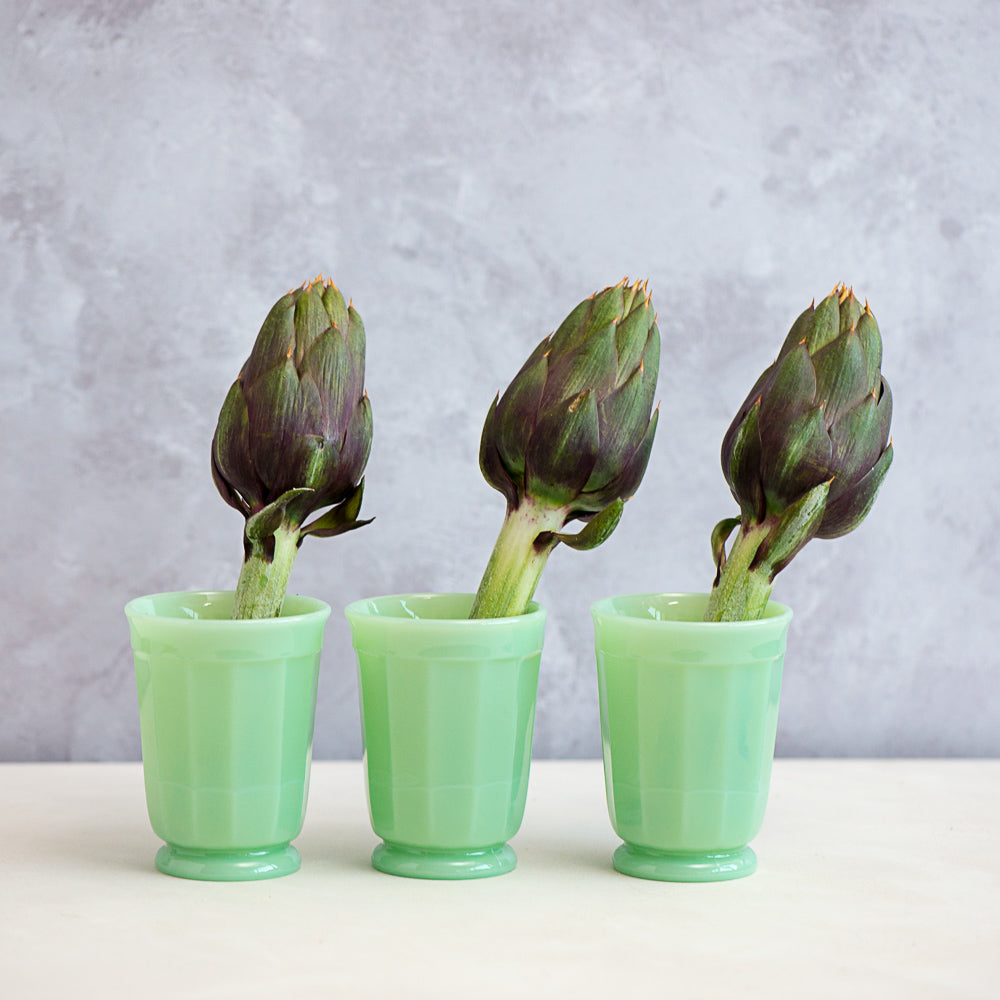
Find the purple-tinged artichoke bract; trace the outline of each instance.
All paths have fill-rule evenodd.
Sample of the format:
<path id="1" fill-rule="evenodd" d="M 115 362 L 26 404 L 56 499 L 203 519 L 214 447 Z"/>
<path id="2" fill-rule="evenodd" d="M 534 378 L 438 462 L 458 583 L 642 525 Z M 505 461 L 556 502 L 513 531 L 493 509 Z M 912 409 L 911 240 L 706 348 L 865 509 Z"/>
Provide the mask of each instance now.
<path id="1" fill-rule="evenodd" d="M 890 388 L 881 373 L 882 343 L 878 326 L 866 302 L 863 308 L 850 289 L 840 285 L 817 306 L 811 306 L 796 319 L 775 361 L 757 381 L 724 437 L 721 456 L 724 475 L 740 508 L 740 517 L 721 520 L 713 532 L 712 545 L 718 573 L 706 617 L 712 620 L 758 618 L 765 610 L 773 579 L 812 537 L 835 538 L 856 528 L 867 515 L 891 463 L 893 452 L 889 435 L 892 407 Z M 727 557 L 725 540 L 736 526 L 741 530 Z"/>
<path id="2" fill-rule="evenodd" d="M 507 517 L 474 602 L 472 617 L 496 617 L 521 614 L 527 606 L 550 551 L 560 542 L 582 550 L 604 542 L 620 519 L 624 502 L 635 493 L 645 473 L 655 432 L 657 415 L 652 408 L 658 372 L 660 342 L 654 311 L 646 285 L 624 282 L 592 295 L 576 307 L 554 333 L 541 340 L 504 393 L 490 407 L 481 436 L 480 463 L 484 478 L 507 499 Z M 577 534 L 563 533 L 561 529 L 574 518 L 588 522 Z"/>
<path id="3" fill-rule="evenodd" d="M 244 564 L 237 587 L 233 617 L 270 617 L 278 614 L 297 549 L 307 534 L 329 537 L 369 523 L 358 519 L 363 491 L 363 475 L 372 439 L 372 410 L 364 388 L 365 334 L 361 318 L 332 282 L 321 277 L 283 296 L 269 311 L 251 353 L 224 401 L 212 444 L 212 475 L 222 497 L 245 517 Z M 325 508 L 332 508 L 307 523 L 307 518 Z"/>

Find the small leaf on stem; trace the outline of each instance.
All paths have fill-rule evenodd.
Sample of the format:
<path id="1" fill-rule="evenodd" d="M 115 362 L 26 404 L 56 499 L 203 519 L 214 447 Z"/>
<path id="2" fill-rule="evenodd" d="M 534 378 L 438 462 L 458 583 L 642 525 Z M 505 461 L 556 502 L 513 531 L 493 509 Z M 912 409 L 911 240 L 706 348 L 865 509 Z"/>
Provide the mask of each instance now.
<path id="1" fill-rule="evenodd" d="M 561 542 L 576 550 L 590 550 L 602 544 L 612 533 L 620 521 L 624 507 L 624 501 L 618 498 L 590 519 L 578 533 L 546 532 L 539 535 L 536 545 L 545 546 L 551 541 Z"/>

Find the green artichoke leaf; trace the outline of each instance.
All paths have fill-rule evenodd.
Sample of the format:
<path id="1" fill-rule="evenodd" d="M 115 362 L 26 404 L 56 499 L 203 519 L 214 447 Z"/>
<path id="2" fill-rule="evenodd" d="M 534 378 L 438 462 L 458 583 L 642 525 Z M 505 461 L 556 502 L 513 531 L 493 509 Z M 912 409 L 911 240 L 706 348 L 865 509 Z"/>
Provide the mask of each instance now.
<path id="1" fill-rule="evenodd" d="M 287 512 L 291 520 L 300 524 L 311 511 L 340 498 L 326 495 L 335 479 L 340 457 L 332 443 L 321 435 L 303 434 L 293 439 L 287 453 L 288 468 L 293 471 L 295 484 L 310 491 L 287 505 Z"/>
<path id="2" fill-rule="evenodd" d="M 299 377 L 292 411 L 294 415 L 292 425 L 294 429 L 289 441 L 293 446 L 298 435 L 322 434 L 329 437 L 326 425 L 326 408 L 329 401 L 324 399 L 324 387 L 318 383 L 311 372 L 305 371 Z"/>
<path id="3" fill-rule="evenodd" d="M 882 344 L 880 332 L 874 317 L 867 309 L 861 316 L 857 324 L 857 332 L 867 363 L 868 380 L 867 384 L 869 391 L 874 391 L 878 384 L 882 359 Z"/>
<path id="4" fill-rule="evenodd" d="M 250 452 L 248 412 L 241 379 L 237 379 L 231 387 L 222 406 L 212 444 L 212 470 L 215 483 L 225 501 L 247 517 L 252 503 L 262 501 L 265 490 L 255 472 Z M 232 481 L 241 484 L 254 495 L 244 497 L 231 486 Z"/>
<path id="5" fill-rule="evenodd" d="M 639 365 L 639 369 L 645 377 L 655 382 L 658 378 L 661 347 L 658 324 L 654 322 L 650 327 L 645 346 Z"/>
<path id="6" fill-rule="evenodd" d="M 721 577 L 721 573 L 726 561 L 726 543 L 733 530 L 741 525 L 741 517 L 731 517 L 719 521 L 712 530 L 710 542 L 713 558 L 716 568 L 716 575 L 713 586 L 717 586 Z"/>
<path id="7" fill-rule="evenodd" d="M 835 339 L 840 334 L 840 318 L 839 285 L 838 289 L 822 300 L 813 313 L 812 320 L 806 332 L 806 346 L 809 353 L 813 354 Z"/>
<path id="8" fill-rule="evenodd" d="M 582 504 L 578 510 L 576 505 L 570 515 L 571 519 L 602 508 L 613 498 L 620 497 L 626 500 L 632 497 L 641 483 L 647 467 L 658 422 L 659 407 L 657 407 L 650 419 L 641 440 L 616 476 L 600 489 L 589 490 L 589 479 L 584 493 L 576 502 Z"/>
<path id="9" fill-rule="evenodd" d="M 840 302 L 839 308 L 840 324 L 839 332 L 842 335 L 851 330 L 855 329 L 862 314 L 863 310 L 857 299 L 853 294 L 853 290 L 851 288 L 847 293 L 846 299 Z"/>
<path id="10" fill-rule="evenodd" d="M 789 426 L 780 428 L 783 436 L 764 437 L 771 428 L 765 428 L 761 412 L 762 480 L 768 508 L 780 510 L 829 477 L 832 443 L 824 421 L 821 408 L 817 408 L 792 421 Z"/>
<path id="11" fill-rule="evenodd" d="M 518 506 L 519 499 L 517 487 L 504 465 L 496 444 L 497 436 L 497 417 L 498 393 L 489 408 L 485 419 L 480 441 L 479 463 L 481 472 L 487 483 L 502 493 L 507 501 L 509 509 Z"/>
<path id="12" fill-rule="evenodd" d="M 371 523 L 375 518 L 361 520 L 357 518 L 361 508 L 364 489 L 364 478 L 346 499 L 306 525 L 301 529 L 300 536 L 313 535 L 320 537 L 332 537 Z"/>
<path id="13" fill-rule="evenodd" d="M 530 497 L 555 507 L 567 506 L 578 496 L 593 470 L 599 447 L 598 414 L 595 392 L 587 390 L 574 397 L 564 406 L 542 413 L 529 443 L 526 459 L 527 492 Z"/>
<path id="14" fill-rule="evenodd" d="M 626 312 L 624 286 L 624 281 L 617 286 L 606 288 L 592 295 L 578 304 L 563 321 L 552 336 L 552 349 L 554 356 L 561 356 L 579 349 L 594 332 L 617 323 Z"/>
<path id="15" fill-rule="evenodd" d="M 553 349 L 548 358 L 548 375 L 541 402 L 542 410 L 574 397 L 585 390 L 595 390 L 601 398 L 614 388 L 617 375 L 617 353 L 614 324 L 610 323 L 590 334 L 581 345 L 570 352 L 558 353 Z"/>
<path id="16" fill-rule="evenodd" d="M 560 354 L 573 350 L 581 344 L 586 334 L 588 327 L 588 320 L 590 316 L 594 301 L 593 297 L 581 302 L 572 310 L 549 337 L 551 349 Z M 611 321 L 616 314 L 612 313 L 608 320 L 604 321 L 603 325 Z"/>
<path id="17" fill-rule="evenodd" d="M 322 293 L 312 285 L 308 290 L 298 297 L 295 304 L 294 317 L 295 339 L 294 362 L 298 368 L 306 354 L 320 336 L 330 328 L 330 318 L 324 305 Z"/>
<path id="18" fill-rule="evenodd" d="M 750 566 L 751 570 L 764 569 L 771 579 L 788 564 L 798 551 L 815 535 L 822 520 L 832 480 L 828 480 L 819 484 L 804 494 L 794 503 L 788 506 L 775 521 L 755 554 Z"/>
<path id="19" fill-rule="evenodd" d="M 618 284 L 622 291 L 622 306 L 621 315 L 629 314 L 633 309 L 641 307 L 647 296 L 647 291 L 646 282 L 638 282 L 630 284 L 627 277 Z"/>
<path id="20" fill-rule="evenodd" d="M 315 491 L 308 488 L 294 488 L 285 492 L 274 501 L 253 514 L 247 519 L 245 527 L 245 535 L 247 539 L 262 544 L 288 521 L 287 507 L 298 499 Z"/>
<path id="21" fill-rule="evenodd" d="M 870 394 L 865 396 L 860 404 L 843 415 L 830 429 L 832 448 L 831 466 L 837 476 L 831 496 L 831 502 L 837 492 L 837 483 L 841 481 L 851 485 L 862 477 L 874 466 L 884 446 L 880 433 L 880 419 L 875 398 Z"/>
<path id="22" fill-rule="evenodd" d="M 627 381 L 598 404 L 599 425 L 601 433 L 599 450 L 593 470 L 585 487 L 585 492 L 600 489 L 616 476 L 627 463 L 646 433 L 656 387 L 655 378 L 648 377 L 645 371 L 637 367 Z"/>
<path id="23" fill-rule="evenodd" d="M 228 505 L 239 511 L 246 518 L 250 513 L 250 506 L 237 490 L 233 488 L 222 473 L 218 466 L 216 453 L 213 446 L 211 457 L 211 470 L 214 483 L 219 493 Z"/>
<path id="24" fill-rule="evenodd" d="M 766 437 L 772 429 L 782 436 L 786 426 L 798 416 L 814 406 L 817 387 L 815 370 L 805 345 L 798 345 L 778 362 L 773 376 L 761 391 L 759 416 L 762 443 L 767 444 Z"/>
<path id="25" fill-rule="evenodd" d="M 815 304 L 808 307 L 799 315 L 792 325 L 775 360 L 779 360 L 795 347 L 807 340 L 808 333 L 811 326 L 812 318 L 815 312 Z"/>
<path id="26" fill-rule="evenodd" d="M 759 404 L 754 404 L 747 413 L 732 442 L 728 466 L 724 470 L 725 476 L 735 497 L 740 504 L 742 513 L 750 522 L 763 519 L 765 511 L 764 495 L 760 477 L 761 447 L 759 432 Z"/>
<path id="27" fill-rule="evenodd" d="M 322 302 L 331 325 L 345 333 L 352 322 L 360 322 L 360 317 L 345 301 L 341 292 L 333 283 L 324 287 L 322 294 Z M 364 350 L 364 342 L 359 345 L 353 345 L 354 349 Z"/>
<path id="28" fill-rule="evenodd" d="M 266 372 L 277 366 L 283 365 L 290 349 L 295 343 L 294 311 L 295 297 L 290 293 L 277 301 L 269 312 L 262 325 L 250 354 L 243 367 L 241 377 L 247 385 L 254 383 L 264 376 Z"/>
<path id="29" fill-rule="evenodd" d="M 257 470 L 262 480 L 273 485 L 280 482 L 284 472 L 285 451 L 296 431 L 296 420 L 299 402 L 299 379 L 292 359 L 287 357 L 283 363 L 273 368 L 255 382 L 244 380 L 244 392 L 247 406 L 249 426 L 249 439 Z"/>
<path id="30" fill-rule="evenodd" d="M 351 414 L 343 439 L 340 443 L 339 462 L 340 469 L 348 474 L 351 482 L 360 477 L 369 457 L 373 435 L 373 423 L 371 403 L 368 394 L 364 392 Z"/>
<path id="31" fill-rule="evenodd" d="M 870 511 L 879 489 L 892 462 L 893 449 L 890 441 L 872 469 L 850 489 L 846 490 L 827 505 L 824 517 L 816 533 L 817 537 L 827 539 L 839 537 L 850 532 L 862 522 Z"/>
<path id="32" fill-rule="evenodd" d="M 620 522 L 624 508 L 624 501 L 618 498 L 592 517 L 578 533 L 544 532 L 539 535 L 538 544 L 545 545 L 554 540 L 560 542 L 576 550 L 590 550 L 602 544 L 609 537 Z"/>
<path id="33" fill-rule="evenodd" d="M 742 423 L 752 406 L 757 405 L 761 400 L 765 391 L 769 388 L 775 377 L 779 366 L 779 358 L 761 374 L 739 408 L 723 439 L 722 453 L 724 474 L 728 465 L 726 458 L 730 453 L 734 439 Z"/>
<path id="34" fill-rule="evenodd" d="M 625 279 L 617 285 L 606 288 L 593 295 L 588 301 L 591 307 L 586 324 L 589 329 L 596 329 L 617 322 L 627 311 L 626 295 L 630 303 L 632 296 L 628 293 L 634 293 L 634 286 L 628 286 Z"/>
<path id="35" fill-rule="evenodd" d="M 659 341 L 658 330 L 654 330 L 652 305 L 639 304 L 617 324 L 615 337 L 618 362 L 616 386 L 622 385 L 641 364 L 653 372 L 657 372 L 659 357 Z"/>
<path id="36" fill-rule="evenodd" d="M 509 473 L 516 478 L 523 477 L 525 454 L 530 436 L 535 426 L 548 372 L 548 357 L 543 352 L 531 367 L 523 369 L 510 384 L 497 405 L 497 420 L 495 430 L 495 445 Z"/>
<path id="37" fill-rule="evenodd" d="M 868 385 L 867 363 L 858 334 L 852 330 L 842 335 L 815 353 L 812 358 L 817 382 L 816 398 L 824 403 L 824 417 L 827 427 L 834 425 L 843 413 L 857 406 L 872 390 Z"/>
<path id="38" fill-rule="evenodd" d="M 366 335 L 363 320 L 352 304 L 349 304 L 347 312 L 347 327 L 338 327 L 344 335 L 347 341 L 349 351 L 360 360 L 363 374 L 366 346 Z"/>
<path id="39" fill-rule="evenodd" d="M 341 332 L 334 327 L 328 327 L 313 342 L 305 354 L 299 367 L 300 375 L 303 381 L 310 380 L 316 387 L 322 387 L 322 393 L 317 392 L 317 398 L 325 398 L 327 411 L 332 414 L 339 414 L 358 397 L 363 380 L 363 368 L 358 370 L 359 361 L 356 355 L 351 355 Z M 342 433 L 342 427 L 336 433 Z M 360 363 L 363 367 L 363 357 Z"/>

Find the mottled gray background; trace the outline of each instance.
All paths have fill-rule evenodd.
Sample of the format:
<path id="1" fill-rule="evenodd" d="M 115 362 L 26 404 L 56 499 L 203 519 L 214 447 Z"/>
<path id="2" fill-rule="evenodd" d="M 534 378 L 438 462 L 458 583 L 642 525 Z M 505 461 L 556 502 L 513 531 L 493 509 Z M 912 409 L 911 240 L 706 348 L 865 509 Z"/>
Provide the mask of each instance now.
<path id="1" fill-rule="evenodd" d="M 130 596 L 161 590 L 233 586 L 240 558 L 242 520 L 214 493 L 207 451 L 220 404 L 273 300 L 319 271 L 333 276 L 365 317 L 376 433 L 365 498 L 373 526 L 342 538 L 305 543 L 291 585 L 332 603 L 317 716 L 317 757 L 360 753 L 355 667 L 341 607 L 358 596 L 413 590 L 474 589 L 502 519 L 503 501 L 479 477 L 478 435 L 489 400 L 580 298 L 627 275 L 650 279 L 663 337 L 660 429 L 645 481 L 612 541 L 592 553 L 556 550 L 537 594 L 550 610 L 536 729 L 537 756 L 598 756 L 599 735 L 589 602 L 617 591 L 708 588 L 712 574 L 707 534 L 734 507 L 718 467 L 718 444 L 736 406 L 806 304 L 845 279 L 870 301 L 885 336 L 884 369 L 895 393 L 895 464 L 869 520 L 844 540 L 812 543 L 779 578 L 774 596 L 794 606 L 777 751 L 805 755 L 996 755 L 1000 750 L 997 545 L 1000 252 L 1000 5 L 992 2 L 642 3 L 629 0 L 386 3 L 0 0 L 0 495 L 2 506 L 0 759 L 131 759 L 140 753 L 134 683 L 123 605 Z"/>

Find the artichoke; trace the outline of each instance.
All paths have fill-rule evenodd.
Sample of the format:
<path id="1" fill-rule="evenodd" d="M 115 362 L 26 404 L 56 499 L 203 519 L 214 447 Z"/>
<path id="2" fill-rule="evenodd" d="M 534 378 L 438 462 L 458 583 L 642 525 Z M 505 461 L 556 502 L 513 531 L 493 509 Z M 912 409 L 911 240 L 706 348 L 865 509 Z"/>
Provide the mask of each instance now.
<path id="1" fill-rule="evenodd" d="M 854 530 L 867 515 L 891 463 L 893 451 L 889 435 L 892 406 L 890 388 L 881 373 L 882 344 L 878 326 L 867 303 L 862 307 L 850 288 L 840 285 L 818 305 L 809 306 L 795 321 L 774 363 L 760 376 L 723 438 L 721 457 L 724 475 L 740 508 L 740 517 L 721 520 L 711 536 L 717 572 L 706 619 L 727 620 L 759 617 L 765 609 L 774 577 L 812 537 L 833 538 Z M 735 527 L 741 528 L 728 557 L 725 550 L 726 540 Z"/>
<path id="2" fill-rule="evenodd" d="M 576 549 L 594 548 L 608 537 L 620 520 L 624 501 L 634 494 L 645 472 L 655 432 L 658 413 L 651 414 L 659 363 L 659 333 L 647 285 L 624 281 L 582 301 L 554 332 L 539 343 L 501 397 L 496 397 L 487 414 L 481 437 L 480 464 L 485 480 L 507 498 L 507 515 L 475 600 L 471 617 L 497 617 L 524 612 L 550 552 L 560 541 Z M 577 534 L 564 533 L 561 529 L 574 518 L 588 522 Z"/>
<path id="3" fill-rule="evenodd" d="M 321 276 L 278 299 L 265 320 L 250 355 L 224 401 L 212 444 L 212 474 L 221 497 L 245 517 L 243 566 L 236 592 L 234 618 L 269 617 L 278 614 L 298 547 L 306 535 L 333 536 L 370 522 L 358 519 L 363 491 L 362 474 L 369 456 L 372 434 L 371 406 L 364 388 L 365 334 L 361 318 L 331 281 Z M 331 509 L 305 524 L 306 518 L 325 507 Z"/>

